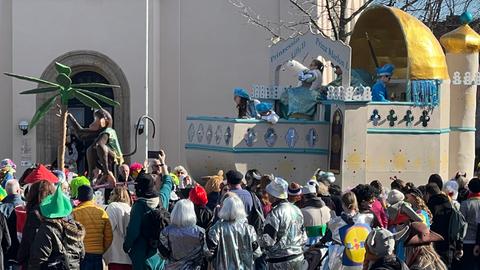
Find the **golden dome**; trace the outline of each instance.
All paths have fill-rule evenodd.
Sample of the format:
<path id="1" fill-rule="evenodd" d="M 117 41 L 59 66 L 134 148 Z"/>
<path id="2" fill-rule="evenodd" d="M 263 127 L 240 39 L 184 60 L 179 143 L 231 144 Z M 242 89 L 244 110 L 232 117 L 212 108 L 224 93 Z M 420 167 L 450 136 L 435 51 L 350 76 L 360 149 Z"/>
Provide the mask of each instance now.
<path id="1" fill-rule="evenodd" d="M 444 35 L 440 38 L 440 42 L 448 53 L 471 53 L 480 51 L 480 35 L 473 30 L 468 24 L 464 24 L 456 29 Z"/>
<path id="2" fill-rule="evenodd" d="M 440 44 L 428 27 L 416 18 L 409 14 L 396 8 L 379 5 L 374 5 L 363 12 L 356 23 L 351 37 L 350 44 L 352 48 L 352 68 L 361 68 L 367 70 L 373 74 L 375 73 L 375 66 L 368 45 L 366 34 L 367 33 L 377 56 L 380 66 L 390 63 L 396 67 L 392 78 L 413 80 L 424 79 L 449 79 L 445 55 Z"/>

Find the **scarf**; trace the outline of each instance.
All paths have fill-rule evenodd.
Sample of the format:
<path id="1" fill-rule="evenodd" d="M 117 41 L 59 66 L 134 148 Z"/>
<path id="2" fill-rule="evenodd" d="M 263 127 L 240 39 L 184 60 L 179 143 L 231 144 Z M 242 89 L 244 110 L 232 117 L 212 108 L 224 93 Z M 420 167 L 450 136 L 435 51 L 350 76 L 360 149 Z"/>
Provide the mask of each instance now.
<path id="1" fill-rule="evenodd" d="M 469 192 L 468 197 L 467 195 L 467 199 L 474 198 L 479 198 L 480 200 L 480 192 L 475 193 Z"/>
<path id="2" fill-rule="evenodd" d="M 143 198 L 138 198 L 144 201 L 147 205 L 149 207 L 153 209 L 157 208 L 160 202 L 160 198 L 158 197 L 149 198 L 145 198 L 141 197 Z"/>

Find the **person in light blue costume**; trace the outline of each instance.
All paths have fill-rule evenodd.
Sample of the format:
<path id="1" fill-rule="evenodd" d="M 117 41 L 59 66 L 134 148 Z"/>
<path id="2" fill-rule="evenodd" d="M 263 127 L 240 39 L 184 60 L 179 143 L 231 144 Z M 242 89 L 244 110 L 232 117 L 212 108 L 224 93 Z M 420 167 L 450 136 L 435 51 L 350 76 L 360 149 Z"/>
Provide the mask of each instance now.
<path id="1" fill-rule="evenodd" d="M 388 101 L 387 96 L 387 90 L 386 85 L 390 80 L 392 76 L 394 70 L 394 66 L 391 64 L 387 64 L 380 68 L 377 68 L 377 76 L 378 78 L 375 84 L 373 85 L 372 90 L 372 101 L 383 102 L 384 102 Z"/>
<path id="2" fill-rule="evenodd" d="M 257 103 L 256 108 L 257 111 L 260 115 L 262 120 L 264 120 L 271 123 L 271 124 L 275 124 L 278 122 L 279 118 L 279 117 L 275 112 L 273 109 L 273 108 L 272 104 L 263 102 L 258 104 Z"/>
<path id="3" fill-rule="evenodd" d="M 258 113 L 256 109 L 256 105 L 261 103 L 256 99 L 252 99 L 249 94 L 245 89 L 241 88 L 235 88 L 234 91 L 234 100 L 237 105 L 238 111 L 238 118 L 243 119 L 255 118 L 260 119 L 260 115 Z"/>

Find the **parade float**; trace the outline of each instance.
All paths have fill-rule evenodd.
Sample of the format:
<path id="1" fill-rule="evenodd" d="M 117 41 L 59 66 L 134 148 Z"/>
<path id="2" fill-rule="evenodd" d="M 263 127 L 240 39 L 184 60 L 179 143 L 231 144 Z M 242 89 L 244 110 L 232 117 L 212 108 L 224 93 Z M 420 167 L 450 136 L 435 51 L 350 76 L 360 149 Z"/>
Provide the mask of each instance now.
<path id="1" fill-rule="evenodd" d="M 243 172 L 255 168 L 262 172 L 275 174 L 288 180 L 302 182 L 310 178 L 317 168 L 335 173 L 337 184 L 347 187 L 377 179 L 385 182 L 393 176 L 417 183 L 424 183 L 430 174 L 437 173 L 446 179 L 459 171 L 465 171 L 469 177 L 473 175 L 475 154 L 475 125 L 476 89 L 480 82 L 478 52 L 480 48 L 480 36 L 467 25 L 471 19 L 468 14 L 462 15 L 462 25 L 455 30 L 442 36 L 439 41 L 427 27 L 415 17 L 395 8 L 383 6 L 372 6 L 364 11 L 355 25 L 349 45 L 318 35 L 308 34 L 273 45 L 270 51 L 270 86 L 252 86 L 251 96 L 273 105 L 276 110 L 282 110 L 280 99 L 291 88 L 278 85 L 280 70 L 286 65 L 319 57 L 335 66 L 341 68 L 342 74 L 335 84 L 325 84 L 326 97 L 316 104 L 314 116 L 308 118 L 282 119 L 274 125 L 261 120 L 195 116 L 187 116 L 185 145 L 189 169 L 193 175 L 210 175 L 221 169 L 236 169 Z M 372 102 L 371 85 L 353 83 L 358 72 L 376 73 L 377 67 L 392 63 L 396 67 L 388 87 L 388 102 Z"/>

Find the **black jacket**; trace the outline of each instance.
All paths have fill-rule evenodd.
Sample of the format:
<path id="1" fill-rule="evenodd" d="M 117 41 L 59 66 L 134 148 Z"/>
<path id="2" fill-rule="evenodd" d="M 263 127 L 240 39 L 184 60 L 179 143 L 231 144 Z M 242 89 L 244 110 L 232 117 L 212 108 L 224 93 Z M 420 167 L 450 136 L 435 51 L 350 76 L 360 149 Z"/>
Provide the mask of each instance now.
<path id="1" fill-rule="evenodd" d="M 331 195 L 329 196 L 320 196 L 322 199 L 331 210 L 334 210 L 336 215 L 339 216 L 340 216 L 343 211 L 341 196 L 337 196 Z"/>
<path id="2" fill-rule="evenodd" d="M 209 209 L 203 206 L 201 206 L 195 205 L 194 207 L 196 216 L 197 218 L 197 223 L 196 225 L 206 230 L 210 227 L 213 220 L 213 212 Z"/>
<path id="3" fill-rule="evenodd" d="M 453 210 L 453 206 L 448 197 L 444 194 L 437 194 L 431 196 L 428 201 L 427 205 L 433 216 L 432 223 L 430 229 L 435 232 L 441 235 L 445 240 L 437 242 L 434 245 L 436 250 L 439 255 L 443 257 L 447 256 L 449 258 L 443 258 L 450 263 L 453 258 L 453 252 L 450 251 L 457 249 L 457 243 L 448 239 L 450 239 L 449 232 L 450 228 L 449 227 L 450 219 Z"/>
<path id="4" fill-rule="evenodd" d="M 28 262 L 28 269 L 36 270 L 49 263 L 57 261 L 59 257 L 66 255 L 69 269 L 80 269 L 80 260 L 84 258 L 85 252 L 83 241 L 85 230 L 81 224 L 72 220 L 58 219 L 45 219 L 40 226 L 36 234 L 32 244 L 30 258 Z"/>
<path id="5" fill-rule="evenodd" d="M 32 244 L 34 238 L 37 231 L 40 226 L 41 222 L 37 214 L 40 211 L 38 206 L 28 210 L 24 228 L 21 241 L 18 250 L 17 261 L 25 267 L 22 269 L 28 269 L 27 265 L 30 255 L 30 248 Z"/>
<path id="6" fill-rule="evenodd" d="M 11 242 L 6 219 L 3 215 L 4 214 L 0 214 L 0 243 L 1 241 L 0 250 L 0 270 L 4 270 L 3 259 L 3 253 L 8 251 L 7 250 L 10 248 Z"/>
<path id="7" fill-rule="evenodd" d="M 408 266 L 405 263 L 395 256 L 386 256 L 377 260 L 369 269 L 370 270 L 409 270 Z"/>
<path id="8" fill-rule="evenodd" d="M 213 211 L 218 204 L 220 199 L 220 192 L 212 192 L 207 195 L 208 200 L 207 207 L 208 208 Z"/>
<path id="9" fill-rule="evenodd" d="M 326 204 L 323 199 L 316 196 L 312 194 L 305 194 L 303 197 L 303 201 L 302 208 L 309 207 L 320 208 L 325 206 Z"/>
<path id="10" fill-rule="evenodd" d="M 4 265 L 6 265 L 8 261 L 15 260 L 16 262 L 18 249 L 19 247 L 19 243 L 17 235 L 16 223 L 17 217 L 16 219 L 15 207 L 21 205 L 25 205 L 20 195 L 9 195 L 5 197 L 0 205 L 0 212 L 5 216 L 11 240 L 11 246 L 6 253 L 4 251 Z"/>

